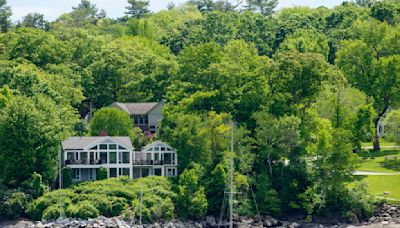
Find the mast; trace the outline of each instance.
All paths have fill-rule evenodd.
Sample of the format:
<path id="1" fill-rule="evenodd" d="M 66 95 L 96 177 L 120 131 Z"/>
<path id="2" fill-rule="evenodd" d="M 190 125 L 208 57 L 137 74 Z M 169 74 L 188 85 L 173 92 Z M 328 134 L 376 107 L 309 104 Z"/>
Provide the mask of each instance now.
<path id="1" fill-rule="evenodd" d="M 59 157 L 59 199 L 60 213 L 59 218 L 62 219 L 62 212 L 63 214 L 62 209 L 62 150 L 60 150 Z"/>
<path id="2" fill-rule="evenodd" d="M 234 152 L 234 127 L 235 127 L 234 123 L 232 123 L 231 132 L 231 145 L 230 164 L 230 184 L 229 203 L 229 210 L 230 218 L 229 227 L 232 228 L 233 228 L 233 188 L 233 182 L 234 164 L 233 154 Z"/>

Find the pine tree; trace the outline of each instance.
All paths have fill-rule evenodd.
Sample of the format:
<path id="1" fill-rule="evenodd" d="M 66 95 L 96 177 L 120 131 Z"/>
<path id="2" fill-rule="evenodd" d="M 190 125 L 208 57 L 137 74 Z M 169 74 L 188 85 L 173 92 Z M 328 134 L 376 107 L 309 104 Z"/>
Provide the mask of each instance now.
<path id="1" fill-rule="evenodd" d="M 149 8 L 148 10 L 149 5 L 149 1 L 143 0 L 128 0 L 128 4 L 130 5 L 125 8 L 129 11 L 125 12 L 129 17 L 139 18 L 137 19 L 147 16 L 150 12 Z"/>

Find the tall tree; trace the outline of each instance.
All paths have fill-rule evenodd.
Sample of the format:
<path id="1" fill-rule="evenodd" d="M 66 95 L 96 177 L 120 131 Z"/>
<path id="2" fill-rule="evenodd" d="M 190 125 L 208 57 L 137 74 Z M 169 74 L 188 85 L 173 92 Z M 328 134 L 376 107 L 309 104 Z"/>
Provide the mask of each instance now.
<path id="1" fill-rule="evenodd" d="M 97 111 L 96 111 L 92 120 L 89 127 L 91 135 L 95 136 L 99 136 L 104 130 L 108 135 L 113 136 L 127 136 L 132 135 L 132 121 L 127 113 L 121 110 L 114 108 L 103 108 Z"/>
<path id="2" fill-rule="evenodd" d="M 46 28 L 46 23 L 47 23 L 44 19 L 44 15 L 39 13 L 30 13 L 23 17 L 22 26 L 27 27 L 39 28 L 44 29 Z"/>
<path id="3" fill-rule="evenodd" d="M 149 1 L 147 0 L 128 0 L 128 4 L 130 4 L 126 7 L 127 11 L 128 12 L 125 12 L 128 16 L 136 18 L 141 18 L 145 17 L 150 13 L 149 6 Z"/>
<path id="4" fill-rule="evenodd" d="M 275 9 L 277 6 L 279 1 L 277 0 L 247 0 L 247 4 L 246 8 L 247 8 L 250 10 L 256 11 L 266 16 L 269 16 L 273 14 Z"/>
<path id="5" fill-rule="evenodd" d="M 398 29 L 390 27 L 385 23 L 370 21 L 357 23 L 352 28 L 354 40 L 343 41 L 337 55 L 337 65 L 342 69 L 351 85 L 362 91 L 369 96 L 373 98 L 373 104 L 376 114 L 374 121 L 376 132 L 374 143 L 374 150 L 380 150 L 379 139 L 380 137 L 377 130 L 380 121 L 390 107 L 395 108 L 400 105 L 399 86 L 400 88 L 400 57 L 399 52 L 400 48 L 400 44 L 395 37 L 400 35 Z"/>
<path id="6" fill-rule="evenodd" d="M 11 26 L 11 22 L 10 18 L 12 14 L 11 8 L 7 5 L 7 1 L 5 0 L 0 0 L 0 31 L 4 33 L 8 31 Z"/>

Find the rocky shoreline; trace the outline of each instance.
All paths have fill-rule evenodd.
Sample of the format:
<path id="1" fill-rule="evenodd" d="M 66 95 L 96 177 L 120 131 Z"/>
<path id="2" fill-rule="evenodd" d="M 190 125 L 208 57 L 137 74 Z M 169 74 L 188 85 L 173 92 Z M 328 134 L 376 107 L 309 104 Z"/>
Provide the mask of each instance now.
<path id="1" fill-rule="evenodd" d="M 13 227 L 40 228 L 111 228 L 127 228 L 131 227 L 136 228 L 159 228 L 163 227 L 168 228 L 192 228 L 219 227 L 214 217 L 208 216 L 205 221 L 200 222 L 190 221 L 182 221 L 176 220 L 151 224 L 138 225 L 122 219 L 122 217 L 118 217 L 108 218 L 103 216 L 97 217 L 99 218 L 86 220 L 76 219 L 60 219 L 56 221 L 46 222 L 32 222 L 23 220 L 24 223 L 8 224 L 0 224 L 0 227 L 10 228 Z M 337 224 L 333 225 L 309 223 L 283 221 L 267 216 L 259 218 L 253 218 L 241 217 L 239 221 L 235 221 L 235 227 L 240 228 L 255 228 L 270 227 L 293 228 L 305 227 L 306 228 L 324 228 L 330 227 L 335 228 L 356 227 L 400 227 L 400 206 L 390 205 L 384 205 L 376 211 L 372 217 L 367 221 L 356 224 Z"/>

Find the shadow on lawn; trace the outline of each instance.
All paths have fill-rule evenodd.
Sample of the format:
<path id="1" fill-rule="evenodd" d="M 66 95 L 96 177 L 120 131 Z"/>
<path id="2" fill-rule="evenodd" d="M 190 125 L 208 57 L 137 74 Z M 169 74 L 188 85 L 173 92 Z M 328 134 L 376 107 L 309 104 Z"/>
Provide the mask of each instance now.
<path id="1" fill-rule="evenodd" d="M 392 149 L 390 150 L 383 150 L 376 152 L 378 151 L 369 150 L 363 151 L 357 154 L 362 158 L 371 158 L 382 157 L 386 156 L 399 155 L 399 160 L 400 158 L 400 150 L 396 149 Z"/>

